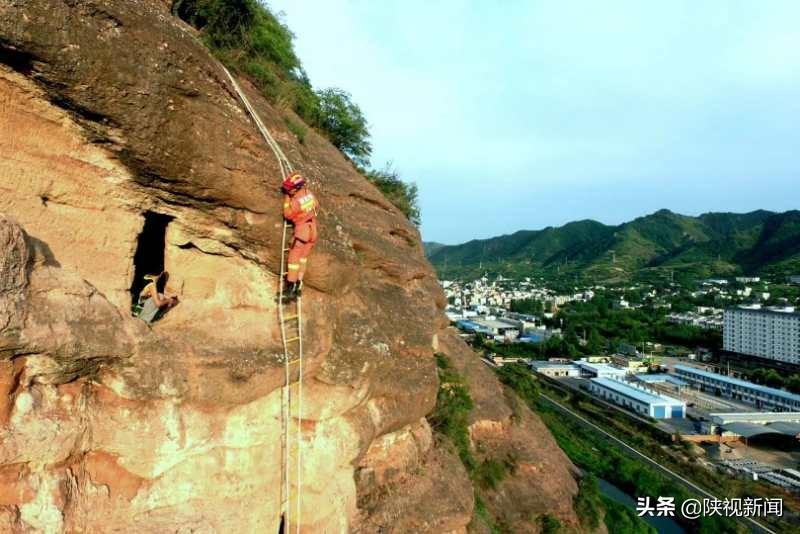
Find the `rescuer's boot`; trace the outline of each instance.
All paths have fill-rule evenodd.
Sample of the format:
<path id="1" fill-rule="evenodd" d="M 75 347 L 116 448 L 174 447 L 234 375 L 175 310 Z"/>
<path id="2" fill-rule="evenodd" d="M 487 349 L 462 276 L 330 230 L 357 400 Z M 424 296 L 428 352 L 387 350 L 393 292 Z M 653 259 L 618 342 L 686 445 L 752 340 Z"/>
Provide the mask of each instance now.
<path id="1" fill-rule="evenodd" d="M 283 293 L 284 297 L 287 301 L 291 301 L 296 299 L 298 295 L 297 290 L 297 282 L 288 282 L 288 280 L 285 284 L 284 291 Z"/>

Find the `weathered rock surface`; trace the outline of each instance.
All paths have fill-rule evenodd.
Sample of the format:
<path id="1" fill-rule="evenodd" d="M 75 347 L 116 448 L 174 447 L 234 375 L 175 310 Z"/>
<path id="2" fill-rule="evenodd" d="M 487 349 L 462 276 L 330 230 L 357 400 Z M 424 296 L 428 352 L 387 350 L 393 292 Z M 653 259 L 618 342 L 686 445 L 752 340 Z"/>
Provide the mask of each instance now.
<path id="1" fill-rule="evenodd" d="M 217 63 L 160 0 L 0 0 L 0 214 L 0 334 L 0 532 L 277 532 L 281 521 L 281 390 L 283 370 L 276 304 L 281 231 L 278 164 L 238 103 Z M 464 531 L 472 516 L 472 485 L 454 453 L 434 441 L 424 416 L 434 407 L 437 385 L 433 348 L 438 333 L 444 336 L 443 299 L 414 227 L 326 141 L 310 131 L 302 145 L 286 130 L 282 116 L 244 82 L 260 115 L 297 168 L 308 176 L 322 203 L 321 240 L 311 260 L 304 300 L 306 344 L 303 411 L 292 413 L 292 432 L 300 425 L 303 451 L 301 521 L 304 532 Z M 532 413 L 523 425 L 502 426 L 507 415 L 492 416 L 503 428 L 487 433 L 473 424 L 473 438 L 500 447 L 512 442 L 529 453 L 527 474 L 514 477 L 507 488 L 525 499 L 507 506 L 545 506 L 570 523 L 573 487 L 564 459 Z M 182 302 L 152 328 L 129 316 L 134 253 L 148 211 L 169 216 L 163 262 L 171 275 L 169 288 Z M 450 351 L 467 355 L 464 343 L 450 338 Z M 493 376 L 476 374 L 476 383 L 497 384 Z"/>
<path id="2" fill-rule="evenodd" d="M 441 351 L 449 355 L 455 366 L 465 378 L 475 405 L 470 419 L 470 438 L 480 460 L 490 459 L 514 464 L 514 469 L 493 489 L 478 489 L 487 508 L 500 523 L 514 532 L 537 532 L 539 517 L 548 514 L 559 519 L 566 528 L 580 530 L 580 523 L 573 510 L 572 501 L 578 490 L 573 475 L 574 467 L 552 438 L 543 422 L 509 389 L 500 384 L 489 369 L 468 350 L 464 350 L 464 345 L 453 329 L 439 334 Z"/>

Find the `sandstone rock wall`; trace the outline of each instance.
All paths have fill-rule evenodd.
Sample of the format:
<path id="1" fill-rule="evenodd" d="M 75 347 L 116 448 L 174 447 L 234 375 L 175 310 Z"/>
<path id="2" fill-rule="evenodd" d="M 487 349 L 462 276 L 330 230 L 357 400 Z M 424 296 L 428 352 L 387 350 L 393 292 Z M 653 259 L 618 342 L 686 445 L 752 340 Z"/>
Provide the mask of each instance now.
<path id="1" fill-rule="evenodd" d="M 581 525 L 573 510 L 573 500 L 577 492 L 577 485 L 573 477 L 574 467 L 552 438 L 543 422 L 525 406 L 522 400 L 494 379 L 492 371 L 466 349 L 453 328 L 440 333 L 440 350 L 449 356 L 469 387 L 474 404 L 469 428 L 471 441 L 481 460 L 489 459 L 513 464 L 513 470 L 494 488 L 478 488 L 487 508 L 500 523 L 513 532 L 536 532 L 541 516 L 548 514 L 559 519 L 564 527 L 573 530 L 581 530 Z"/>
<path id="2" fill-rule="evenodd" d="M 0 532 L 124 532 L 277 532 L 280 524 L 281 348 L 275 302 L 281 231 L 278 165 L 237 101 L 217 63 L 160 0 L 0 0 L 0 214 L 0 311 Z M 292 430 L 300 424 L 303 448 L 301 521 L 304 532 L 385 531 L 464 531 L 472 516 L 472 486 L 456 456 L 433 438 L 424 417 L 434 406 L 437 384 L 432 345 L 444 327 L 443 299 L 414 227 L 325 140 L 310 131 L 301 145 L 284 126 L 285 111 L 275 110 L 243 80 L 260 115 L 296 166 L 308 176 L 322 203 L 321 240 L 311 260 L 305 297 L 306 366 L 303 413 L 292 413 Z M 168 291 L 179 295 L 182 303 L 151 328 L 130 316 L 133 258 L 147 211 L 170 216 L 163 258 L 171 277 Z M 570 517 L 569 488 L 551 497 L 566 500 L 559 513 Z"/>

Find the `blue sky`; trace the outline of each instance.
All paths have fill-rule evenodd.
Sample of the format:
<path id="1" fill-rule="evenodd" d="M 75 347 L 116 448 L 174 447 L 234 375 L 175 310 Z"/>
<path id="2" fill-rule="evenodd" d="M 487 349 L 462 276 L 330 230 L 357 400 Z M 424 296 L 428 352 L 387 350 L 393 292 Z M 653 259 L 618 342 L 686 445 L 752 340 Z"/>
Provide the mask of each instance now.
<path id="1" fill-rule="evenodd" d="M 350 92 L 370 121 L 376 166 L 392 160 L 404 178 L 419 184 L 424 238 L 449 244 L 588 218 L 615 224 L 664 208 L 689 215 L 710 211 L 784 210 L 800 208 L 800 24 L 800 2 L 792 1 L 584 1 L 466 1 L 268 0 L 296 35 L 295 47 L 315 87 L 338 86 Z"/>

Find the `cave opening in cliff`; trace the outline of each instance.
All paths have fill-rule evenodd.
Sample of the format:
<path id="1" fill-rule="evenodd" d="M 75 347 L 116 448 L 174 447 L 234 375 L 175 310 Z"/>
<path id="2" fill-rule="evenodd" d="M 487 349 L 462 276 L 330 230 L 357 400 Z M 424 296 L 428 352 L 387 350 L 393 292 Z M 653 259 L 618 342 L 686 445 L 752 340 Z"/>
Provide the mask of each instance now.
<path id="1" fill-rule="evenodd" d="M 165 267 L 165 256 L 166 230 L 173 217 L 155 212 L 148 211 L 143 214 L 144 224 L 141 232 L 138 237 L 136 250 L 133 258 L 134 268 L 134 275 L 130 289 L 134 305 L 138 299 L 139 294 L 145 286 L 144 276 L 150 274 L 159 274 L 163 272 Z"/>
<path id="2" fill-rule="evenodd" d="M 279 527 L 278 534 L 285 534 L 286 530 L 285 527 L 285 515 L 281 515 Z"/>

